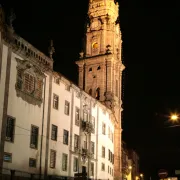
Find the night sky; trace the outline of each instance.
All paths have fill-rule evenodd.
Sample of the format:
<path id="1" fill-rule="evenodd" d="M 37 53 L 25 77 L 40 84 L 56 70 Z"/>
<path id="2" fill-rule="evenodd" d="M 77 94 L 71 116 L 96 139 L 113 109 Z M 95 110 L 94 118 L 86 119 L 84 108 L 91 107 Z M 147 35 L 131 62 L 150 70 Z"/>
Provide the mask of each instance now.
<path id="1" fill-rule="evenodd" d="M 151 175 L 152 179 L 157 179 L 157 169 L 164 168 L 169 170 L 180 169 L 180 127 L 174 128 L 166 128 L 172 124 L 168 122 L 168 115 L 172 112 L 180 112 L 180 66 L 179 35 L 180 29 L 178 25 L 180 17 L 180 10 L 176 4 L 168 3 L 163 1 L 141 0 L 120 0 L 120 23 L 123 39 L 123 62 L 126 67 L 123 80 L 123 138 L 127 143 L 129 147 L 134 149 L 139 153 L 140 159 L 140 167 L 142 172 L 145 173 L 145 178 L 148 179 Z M 77 68 L 74 62 L 78 60 L 79 54 L 82 48 L 88 5 L 88 0 L 68 0 L 51 1 L 47 3 L 36 1 L 17 1 L 11 2 L 8 0 L 4 0 L 0 2 L 4 7 L 7 14 L 12 6 L 16 15 L 16 19 L 14 23 L 15 32 L 46 54 L 49 44 L 49 40 L 53 38 L 56 51 L 54 57 L 54 69 L 60 72 L 77 84 Z"/>

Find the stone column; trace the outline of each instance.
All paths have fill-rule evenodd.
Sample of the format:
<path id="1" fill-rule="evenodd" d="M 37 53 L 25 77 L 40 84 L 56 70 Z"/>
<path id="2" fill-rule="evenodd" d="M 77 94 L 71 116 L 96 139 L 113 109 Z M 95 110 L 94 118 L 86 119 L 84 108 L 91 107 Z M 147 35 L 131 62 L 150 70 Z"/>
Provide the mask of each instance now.
<path id="1" fill-rule="evenodd" d="M 79 78 L 78 83 L 80 88 L 83 89 L 84 75 L 84 69 L 82 64 L 80 67 L 79 65 Z"/>

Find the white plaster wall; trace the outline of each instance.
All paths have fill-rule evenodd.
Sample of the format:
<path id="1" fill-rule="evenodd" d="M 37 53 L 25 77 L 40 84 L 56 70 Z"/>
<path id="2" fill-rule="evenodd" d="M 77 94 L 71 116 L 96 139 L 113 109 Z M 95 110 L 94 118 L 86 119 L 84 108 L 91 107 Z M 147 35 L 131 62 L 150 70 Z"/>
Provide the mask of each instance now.
<path id="1" fill-rule="evenodd" d="M 6 75 L 7 59 L 8 47 L 4 45 L 3 44 L 2 55 L 2 67 L 1 72 L 0 87 L 0 132 L 1 132 L 2 124 L 2 118 L 3 112 L 4 100 L 5 84 Z M 1 133 L 0 134 L 0 139 L 1 137 Z"/>
<path id="2" fill-rule="evenodd" d="M 49 174 L 51 174 L 59 176 L 68 176 L 68 168 L 67 171 L 62 171 L 62 153 L 68 154 L 68 160 L 69 158 L 69 150 L 70 136 L 70 132 L 71 112 L 71 107 L 69 111 L 69 116 L 64 113 L 65 104 L 65 100 L 66 100 L 70 103 L 70 108 L 72 102 L 71 101 L 72 89 L 69 91 L 65 90 L 65 84 L 61 82 L 60 81 L 60 85 L 57 85 L 57 84 L 53 82 L 52 89 L 52 97 L 51 102 L 52 100 L 51 112 L 51 116 L 50 120 L 51 120 L 50 130 L 49 149 L 49 154 L 48 159 L 50 159 L 50 151 L 51 149 L 56 150 L 56 168 L 52 169 L 49 165 L 49 161 L 48 164 L 48 168 L 49 166 L 48 173 Z M 51 125 L 53 124 L 57 126 L 58 126 L 58 136 L 57 141 L 55 141 L 51 140 Z M 59 106 L 58 110 L 54 109 L 53 106 L 53 95 L 54 93 L 59 96 Z M 63 131 L 64 129 L 68 131 L 69 131 L 69 136 L 68 145 L 63 144 Z"/>
<path id="3" fill-rule="evenodd" d="M 99 109 L 99 118 L 98 125 L 99 129 L 98 136 L 98 171 L 97 178 L 100 179 L 113 179 L 113 176 L 109 173 L 108 172 L 108 165 L 114 172 L 114 168 L 113 165 L 108 159 L 108 150 L 109 148 L 114 155 L 114 146 L 112 142 L 108 137 L 108 127 L 109 125 L 111 129 L 113 133 L 114 132 L 114 128 L 112 123 L 109 117 L 109 114 L 107 113 L 104 114 L 101 107 Z M 105 123 L 106 125 L 106 135 L 103 135 L 102 132 L 102 123 Z M 105 158 L 102 158 L 102 146 L 106 147 L 105 148 Z M 102 171 L 101 168 L 101 164 L 104 163 L 105 165 L 105 171 Z"/>
<path id="4" fill-rule="evenodd" d="M 13 53 L 12 54 L 11 64 L 10 77 L 9 95 L 8 102 L 8 109 L 7 114 L 15 118 L 15 132 L 14 141 L 13 143 L 7 142 L 5 142 L 5 146 L 4 151 L 7 152 L 12 153 L 12 163 L 10 163 L 4 162 L 4 167 L 7 168 L 33 173 L 39 173 L 40 153 L 40 146 L 41 136 L 40 136 L 42 128 L 42 121 L 43 105 L 42 103 L 40 107 L 32 105 L 21 99 L 21 97 L 17 97 L 16 94 L 15 86 L 16 80 L 16 68 L 17 64 L 15 58 L 16 57 L 20 59 L 22 59 Z M 30 141 L 31 125 L 39 126 L 38 150 L 30 148 Z M 37 164 L 36 168 L 30 168 L 29 165 L 29 158 L 34 158 L 37 160 Z M 43 147 L 43 157 L 45 153 L 46 135 L 46 128 L 44 128 Z M 48 90 L 49 79 L 47 76 L 46 89 L 46 103 L 48 104 L 47 102 L 49 93 Z M 45 117 L 44 123 L 45 123 L 44 127 L 46 126 L 47 122 L 47 104 L 46 106 L 44 119 Z M 42 164 L 43 169 L 44 167 L 44 158 L 41 159 L 43 159 Z"/>

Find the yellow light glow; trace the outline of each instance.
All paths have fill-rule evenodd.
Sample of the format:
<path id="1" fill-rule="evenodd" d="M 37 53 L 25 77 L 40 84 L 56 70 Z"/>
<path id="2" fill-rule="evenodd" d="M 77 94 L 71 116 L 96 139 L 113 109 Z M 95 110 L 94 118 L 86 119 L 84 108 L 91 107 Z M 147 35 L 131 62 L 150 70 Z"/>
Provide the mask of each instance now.
<path id="1" fill-rule="evenodd" d="M 172 121 L 177 121 L 178 119 L 178 115 L 174 114 L 172 114 L 170 118 Z"/>
<path id="2" fill-rule="evenodd" d="M 129 166 L 130 171 L 132 168 L 132 166 Z"/>
<path id="3" fill-rule="evenodd" d="M 143 174 L 140 174 L 140 177 L 143 177 Z"/>
<path id="4" fill-rule="evenodd" d="M 98 47 L 98 43 L 94 42 L 92 45 L 93 49 L 97 49 Z"/>

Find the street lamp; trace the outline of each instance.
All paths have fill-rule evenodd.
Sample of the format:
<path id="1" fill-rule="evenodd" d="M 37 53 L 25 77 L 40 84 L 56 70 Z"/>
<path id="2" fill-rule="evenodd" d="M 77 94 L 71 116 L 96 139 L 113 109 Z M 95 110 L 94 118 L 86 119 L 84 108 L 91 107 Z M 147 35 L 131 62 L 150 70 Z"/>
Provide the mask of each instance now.
<path id="1" fill-rule="evenodd" d="M 127 167 L 129 168 L 130 171 L 132 168 L 132 166 Z"/>
<path id="2" fill-rule="evenodd" d="M 170 116 L 170 120 L 173 121 L 177 121 L 179 118 L 177 114 L 173 114 Z"/>
<path id="3" fill-rule="evenodd" d="M 141 172 L 140 177 L 143 178 L 143 174 Z"/>

